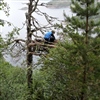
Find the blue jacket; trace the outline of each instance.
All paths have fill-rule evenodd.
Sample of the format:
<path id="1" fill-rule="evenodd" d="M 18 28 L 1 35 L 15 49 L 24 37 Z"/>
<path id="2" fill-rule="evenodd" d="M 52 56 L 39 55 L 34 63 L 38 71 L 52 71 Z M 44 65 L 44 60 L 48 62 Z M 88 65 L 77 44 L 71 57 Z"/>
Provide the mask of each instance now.
<path id="1" fill-rule="evenodd" d="M 49 39 L 51 37 L 52 33 L 53 32 L 47 32 L 44 36 L 45 39 Z"/>

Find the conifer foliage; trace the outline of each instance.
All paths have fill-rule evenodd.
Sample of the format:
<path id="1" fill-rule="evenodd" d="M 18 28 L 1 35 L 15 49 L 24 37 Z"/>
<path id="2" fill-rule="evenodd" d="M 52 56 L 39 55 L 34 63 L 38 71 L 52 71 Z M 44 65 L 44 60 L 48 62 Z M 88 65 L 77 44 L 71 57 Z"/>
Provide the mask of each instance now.
<path id="1" fill-rule="evenodd" d="M 53 89 L 57 90 L 59 88 L 58 92 L 55 92 L 55 97 L 52 98 L 59 98 L 59 96 L 61 93 L 61 99 L 59 100 L 99 100 L 100 96 L 100 91 L 99 87 L 100 83 L 100 73 L 99 75 L 100 69 L 100 22 L 99 18 L 100 14 L 100 3 L 95 0 L 72 0 L 71 6 L 70 6 L 73 13 L 73 15 L 72 17 L 68 17 L 67 14 L 64 13 L 65 23 L 65 25 L 59 25 L 60 29 L 61 27 L 62 29 L 65 34 L 64 36 L 67 36 L 67 39 L 59 45 L 59 47 L 54 50 L 52 50 L 50 54 L 47 57 L 43 64 L 44 68 L 46 68 L 49 73 L 52 69 L 54 73 L 53 72 L 54 76 L 52 78 L 53 81 L 54 79 L 55 86 Z M 62 87 L 60 90 L 58 83 L 62 85 Z M 52 87 L 52 83 L 50 86 Z M 66 81 L 66 82 L 63 81 L 67 80 Z M 51 90 L 52 92 L 54 91 L 52 90 Z M 59 93 L 60 91 L 60 94 L 57 94 Z M 54 69 L 55 67 L 55 71 Z"/>
<path id="2" fill-rule="evenodd" d="M 72 0 L 71 9 L 74 14 L 75 12 L 75 16 L 70 17 L 72 18 L 66 16 L 64 13 L 65 19 L 69 24 L 68 24 L 66 29 L 64 29 L 64 32 L 68 33 L 68 34 L 72 40 L 77 49 L 74 55 L 73 56 L 77 55 L 78 54 L 79 63 L 81 63 L 78 65 L 81 69 L 82 70 L 78 72 L 81 72 L 81 90 L 79 98 L 82 100 L 89 100 L 90 96 L 88 95 L 92 94 L 93 98 L 90 99 L 97 99 L 97 95 L 95 98 L 95 93 L 92 92 L 95 90 L 99 91 L 98 90 L 98 86 L 99 84 L 97 80 L 99 80 L 94 76 L 98 76 L 99 78 L 99 74 L 97 74 L 100 69 L 99 68 L 100 64 L 99 60 L 100 62 L 100 35 L 99 37 L 100 31 L 100 21 L 98 16 L 100 16 L 99 14 L 100 10 L 100 3 L 95 0 Z M 97 82 L 96 84 L 94 83 Z M 100 94 L 100 91 L 99 92 Z"/>

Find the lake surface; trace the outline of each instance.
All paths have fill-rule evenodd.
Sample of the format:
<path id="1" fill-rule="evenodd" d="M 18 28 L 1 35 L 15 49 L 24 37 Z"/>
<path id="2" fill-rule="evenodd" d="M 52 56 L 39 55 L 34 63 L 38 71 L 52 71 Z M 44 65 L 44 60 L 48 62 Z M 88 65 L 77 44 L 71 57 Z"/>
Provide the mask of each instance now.
<path id="1" fill-rule="evenodd" d="M 19 10 L 25 7 L 26 7 L 28 6 L 24 3 L 28 3 L 28 0 L 6 0 L 10 7 L 10 12 L 9 12 L 10 14 L 7 18 L 3 12 L 0 12 L 0 19 L 3 19 L 8 21 L 12 23 L 13 23 L 13 25 L 18 27 L 21 28 L 25 22 L 26 18 L 25 20 L 25 14 L 27 11 L 27 9 L 21 10 Z M 60 20 L 63 20 L 63 11 L 65 11 L 67 16 L 72 16 L 72 15 L 71 11 L 69 7 L 58 9 L 52 9 L 44 7 L 39 7 L 40 10 L 46 13 L 51 16 L 56 17 Z M 8 25 L 3 26 L 5 27 L 0 27 L 0 31 L 2 32 L 2 36 L 5 37 L 7 33 L 11 31 L 13 27 L 8 27 Z M 6 56 L 6 60 L 10 62 L 11 64 L 15 66 L 19 65 L 21 65 L 19 64 L 23 61 L 21 60 L 20 59 L 21 62 L 16 62 L 18 63 L 15 63 L 13 58 L 9 57 L 7 58 Z M 25 27 L 20 31 L 20 35 L 16 37 L 21 38 L 22 38 L 22 39 L 26 37 L 26 27 Z M 44 18 L 37 16 L 39 15 L 34 14 L 36 15 L 34 15 L 41 24 L 45 24 L 46 22 L 42 19 Z M 40 2 L 46 3 L 47 2 L 51 0 L 40 0 Z M 35 59 L 34 62 L 36 59 L 35 57 Z"/>
<path id="2" fill-rule="evenodd" d="M 18 27 L 21 28 L 25 22 L 26 18 L 25 20 L 25 13 L 27 12 L 27 8 L 26 10 L 20 10 L 20 9 L 28 6 L 24 3 L 26 3 L 29 1 L 27 0 L 6 0 L 10 7 L 10 13 L 9 11 L 10 15 L 11 16 L 6 17 L 4 13 L 2 12 L 1 11 L 0 18 L 1 19 L 3 19 L 8 21 L 12 23 L 13 23 L 13 25 Z M 44 7 L 39 7 L 40 10 L 46 13 L 51 16 L 56 17 L 60 20 L 64 19 L 63 18 L 63 12 L 64 10 L 69 17 L 71 14 L 72 14 L 69 7 L 65 8 L 57 9 L 52 9 Z M 8 27 L 6 24 L 4 28 L 3 26 L 1 30 L 3 34 L 1 35 L 5 36 L 6 33 L 7 35 L 8 31 L 11 31 L 12 29 L 12 27 Z M 34 14 L 35 18 L 37 18 L 37 19 L 41 24 L 45 24 L 45 20 L 43 20 L 43 17 L 39 17 L 38 15 Z M 25 36 L 26 31 L 26 27 L 24 27 L 20 32 L 20 38 L 24 38 Z M 40 0 L 40 2 L 47 2 L 51 0 L 49 0 Z"/>

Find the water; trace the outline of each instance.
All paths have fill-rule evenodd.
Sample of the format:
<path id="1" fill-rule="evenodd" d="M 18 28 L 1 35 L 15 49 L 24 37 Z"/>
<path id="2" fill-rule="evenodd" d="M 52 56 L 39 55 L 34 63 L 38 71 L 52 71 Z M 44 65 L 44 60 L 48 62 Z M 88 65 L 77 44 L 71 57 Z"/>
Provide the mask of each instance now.
<path id="1" fill-rule="evenodd" d="M 27 11 L 27 9 L 23 10 L 19 10 L 22 8 L 27 7 L 27 5 L 22 3 L 26 3 L 29 1 L 27 0 L 6 0 L 8 3 L 10 7 L 10 16 L 8 17 L 7 18 L 3 12 L 0 12 L 0 19 L 3 19 L 8 21 L 12 23 L 13 23 L 13 25 L 18 27 L 21 28 L 25 22 L 26 18 L 25 20 L 25 14 Z M 57 9 L 52 9 L 44 7 L 39 7 L 40 10 L 45 12 L 46 13 L 51 16 L 56 17 L 60 20 L 63 20 L 63 11 L 65 11 L 67 15 L 67 16 L 71 16 L 72 15 L 71 11 L 69 7 L 65 8 Z M 22 61 L 22 59 L 21 59 L 17 62 L 13 62 L 16 61 L 14 58 L 7 56 L 5 57 L 7 61 L 11 63 L 12 65 L 16 66 L 18 65 L 19 67 Z M 13 27 L 11 26 L 12 27 L 8 27 L 8 25 L 3 26 L 5 27 L 0 27 L 1 30 L 0 31 L 2 32 L 2 36 L 5 37 L 7 33 L 11 31 Z M 25 39 L 26 37 L 26 27 L 25 27 L 20 31 L 20 35 L 16 37 L 19 38 Z M 43 20 L 43 17 L 39 17 L 38 15 L 34 14 L 34 15 L 41 24 L 46 24 L 45 20 Z M 45 3 L 51 0 L 40 0 L 40 2 L 45 2 Z M 36 58 L 35 56 L 33 60 L 36 62 Z"/>
<path id="2" fill-rule="evenodd" d="M 5 16 L 3 12 L 1 12 L 0 16 L 1 18 L 0 19 L 3 19 L 8 21 L 12 23 L 13 23 L 13 25 L 18 27 L 21 28 L 25 22 L 26 18 L 25 20 L 25 13 L 27 12 L 27 8 L 26 10 L 19 10 L 22 8 L 27 7 L 27 5 L 23 3 L 27 3 L 29 1 L 27 0 L 7 0 L 8 3 L 10 7 L 10 13 L 9 11 L 10 15 L 11 16 L 7 17 Z M 71 14 L 69 7 L 68 8 L 56 9 L 51 9 L 44 7 L 39 7 L 40 10 L 45 12 L 46 13 L 51 16 L 56 17 L 60 20 L 63 20 L 63 12 L 64 10 L 69 17 Z M 11 31 L 12 29 L 12 27 L 8 27 L 8 25 L 4 25 L 6 26 L 4 28 L 3 26 L 1 30 L 3 34 L 1 35 L 5 36 L 6 33 L 7 35 L 8 31 Z M 39 15 L 34 14 L 35 18 L 37 18 L 38 21 L 42 24 L 46 23 L 46 21 L 42 19 L 44 18 L 42 17 L 37 16 Z M 24 38 L 25 36 L 26 31 L 26 27 L 24 27 L 20 32 L 20 38 Z M 46 2 L 51 0 L 40 0 L 40 2 Z"/>

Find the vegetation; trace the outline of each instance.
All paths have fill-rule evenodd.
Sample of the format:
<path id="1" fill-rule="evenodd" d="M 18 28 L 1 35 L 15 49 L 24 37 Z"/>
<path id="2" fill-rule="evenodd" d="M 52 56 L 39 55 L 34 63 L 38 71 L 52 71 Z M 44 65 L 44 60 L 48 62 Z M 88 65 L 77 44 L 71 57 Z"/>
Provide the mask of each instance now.
<path id="1" fill-rule="evenodd" d="M 26 82 L 26 73 L 24 69 L 15 67 L 10 65 L 9 63 L 5 62 L 5 61 L 2 54 L 3 51 L 6 46 L 7 43 L 4 40 L 0 34 L 0 100 L 25 100 L 26 96 L 27 95 L 25 95 L 27 91 Z M 9 8 L 7 4 L 8 3 L 6 3 L 2 0 L 0 2 L 0 10 L 3 10 L 5 13 L 7 17 L 9 14 Z M 0 21 L 0 25 L 4 26 L 4 22 L 1 18 Z"/>
<path id="2" fill-rule="evenodd" d="M 100 63 L 100 35 L 99 37 L 100 31 L 100 20 L 99 22 L 96 18 L 95 20 L 95 16 L 99 15 L 100 4 L 95 2 L 94 0 L 72 0 L 71 8 L 72 10 L 76 15 L 71 17 L 71 18 L 66 16 L 66 14 L 64 14 L 66 26 L 59 25 L 62 29 L 65 34 L 63 35 L 69 37 L 69 40 L 62 40 L 66 42 L 60 43 L 60 45 L 56 49 L 51 51 L 51 52 L 47 57 L 47 58 L 44 57 L 45 61 L 43 60 L 43 70 L 49 74 L 48 77 L 47 79 L 46 77 L 47 82 L 51 88 L 49 88 L 49 95 L 50 97 L 51 95 L 52 99 L 49 97 L 49 100 L 99 100 L 100 96 L 100 91 L 99 87 L 100 83 L 100 76 L 99 72 L 100 68 L 99 69 Z"/>
<path id="3" fill-rule="evenodd" d="M 54 8 L 64 8 L 70 6 L 71 0 L 51 0 L 51 1 L 47 3 L 47 7 Z"/>
<path id="4" fill-rule="evenodd" d="M 71 9 L 75 15 L 75 16 L 69 17 L 68 18 L 64 12 L 65 24 L 66 25 L 57 25 L 57 27 L 61 28 L 63 32 L 64 37 L 62 41 L 63 42 L 58 43 L 57 47 L 51 50 L 49 54 L 45 56 L 42 56 L 40 62 L 38 62 L 37 67 L 40 66 L 40 69 L 34 70 L 32 70 L 32 66 L 30 68 L 31 62 L 27 62 L 29 63 L 27 69 L 27 70 L 21 68 L 13 67 L 8 63 L 6 63 L 1 57 L 0 62 L 0 99 L 3 100 L 56 100 L 99 100 L 100 96 L 100 65 L 100 21 L 94 17 L 99 16 L 100 3 L 95 2 L 95 0 L 72 0 Z M 26 33 L 31 37 L 30 33 L 29 35 L 30 31 L 31 26 L 26 28 L 29 32 Z M 0 42 L 4 42 L 2 38 L 0 38 Z M 4 47 L 0 43 L 0 49 Z M 30 38 L 28 38 L 29 40 L 29 44 L 30 42 Z M 28 8 L 32 10 L 31 7 Z M 30 20 L 28 19 L 28 20 L 30 24 Z M 33 71 L 33 73 L 28 72 Z M 27 78 L 25 76 L 29 75 Z M 27 87 L 27 82 L 28 80 L 28 85 Z M 29 47 L 29 51 L 31 50 Z"/>
<path id="5" fill-rule="evenodd" d="M 16 67 L 11 66 L 10 64 L 0 59 L 0 100 L 27 100 L 25 99 L 26 97 L 27 90 L 26 83 L 26 74 L 24 69 Z"/>

